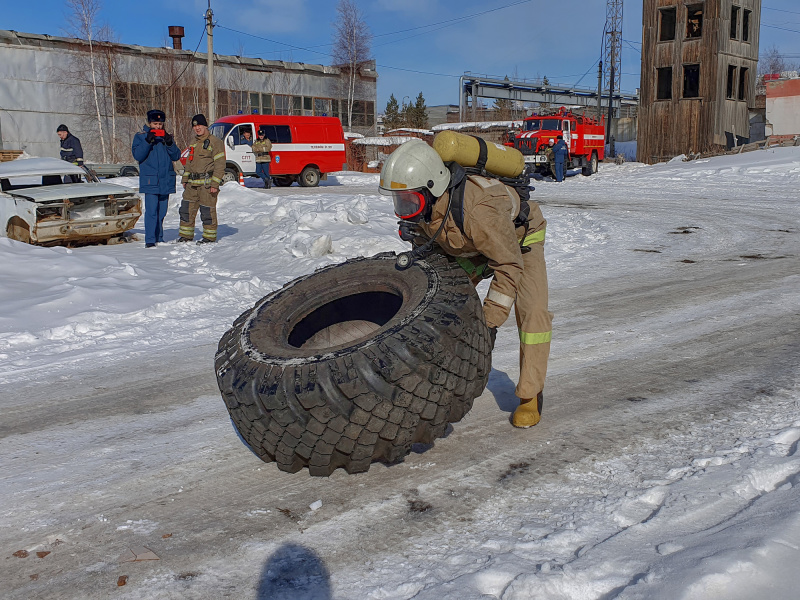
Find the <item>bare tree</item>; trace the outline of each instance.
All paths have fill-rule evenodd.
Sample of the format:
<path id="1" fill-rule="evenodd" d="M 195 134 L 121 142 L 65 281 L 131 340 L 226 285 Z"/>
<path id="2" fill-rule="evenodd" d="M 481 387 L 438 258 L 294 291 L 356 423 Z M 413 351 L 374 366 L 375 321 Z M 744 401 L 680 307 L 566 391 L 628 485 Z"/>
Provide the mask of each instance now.
<path id="1" fill-rule="evenodd" d="M 372 36 L 360 10 L 354 0 L 338 0 L 337 10 L 338 19 L 335 26 L 332 55 L 335 65 L 339 67 L 346 82 L 346 106 L 348 131 L 352 131 L 352 118 L 359 68 L 369 57 Z"/>
<path id="2" fill-rule="evenodd" d="M 66 4 L 71 11 L 68 20 L 73 36 L 88 42 L 89 54 L 90 77 L 97 120 L 99 139 L 100 139 L 103 162 L 108 162 L 105 139 L 103 133 L 103 126 L 98 89 L 98 81 L 94 43 L 98 32 L 97 18 L 101 8 L 101 0 L 66 0 Z"/>
<path id="3" fill-rule="evenodd" d="M 774 45 L 762 52 L 759 58 L 758 69 L 758 75 L 760 76 L 771 74 L 778 74 L 787 71 L 794 70 L 798 65 L 789 63 L 781 53 L 777 46 Z"/>

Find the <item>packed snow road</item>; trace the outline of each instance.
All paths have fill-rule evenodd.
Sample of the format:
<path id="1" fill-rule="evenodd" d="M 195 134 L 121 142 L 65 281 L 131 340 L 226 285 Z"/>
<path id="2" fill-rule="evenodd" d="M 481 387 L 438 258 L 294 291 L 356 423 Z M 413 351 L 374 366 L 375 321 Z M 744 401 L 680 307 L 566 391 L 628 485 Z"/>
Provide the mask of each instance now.
<path id="1" fill-rule="evenodd" d="M 284 473 L 252 456 L 236 437 L 216 387 L 212 363 L 217 341 L 236 316 L 270 290 L 299 275 L 348 257 L 402 249 L 386 199 L 376 194 L 376 176 L 342 175 L 319 189 L 246 190 L 228 183 L 220 200 L 221 241 L 213 248 L 166 245 L 146 252 L 141 245 L 44 250 L 0 239 L 0 302 L 0 537 L 5 554 L 0 571 L 0 587 L 7 598 L 388 598 L 713 598 L 794 598 L 800 554 L 800 384 L 800 216 L 797 209 L 800 149 L 782 149 L 699 162 L 603 167 L 594 178 L 574 177 L 562 184 L 539 182 L 535 194 L 549 223 L 546 248 L 555 320 L 543 422 L 531 430 L 514 430 L 509 423 L 517 371 L 517 337 L 511 321 L 500 330 L 489 386 L 463 421 L 433 447 L 417 447 L 404 463 L 353 476 L 337 471 L 328 480 Z M 173 209 L 166 224 L 174 235 L 178 219 Z"/>

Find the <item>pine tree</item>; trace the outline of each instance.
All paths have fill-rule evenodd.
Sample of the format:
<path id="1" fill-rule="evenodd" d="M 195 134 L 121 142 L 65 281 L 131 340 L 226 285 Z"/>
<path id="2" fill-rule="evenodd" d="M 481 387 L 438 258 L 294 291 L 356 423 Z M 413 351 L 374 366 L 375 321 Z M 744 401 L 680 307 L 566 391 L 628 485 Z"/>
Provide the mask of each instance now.
<path id="1" fill-rule="evenodd" d="M 402 125 L 403 119 L 400 113 L 398 101 L 392 93 L 386 107 L 384 113 L 384 119 L 383 119 L 385 131 L 390 131 L 396 129 Z"/>
<path id="2" fill-rule="evenodd" d="M 411 111 L 414 123 L 412 127 L 420 129 L 428 129 L 428 121 L 427 108 L 422 91 L 418 95 Z"/>

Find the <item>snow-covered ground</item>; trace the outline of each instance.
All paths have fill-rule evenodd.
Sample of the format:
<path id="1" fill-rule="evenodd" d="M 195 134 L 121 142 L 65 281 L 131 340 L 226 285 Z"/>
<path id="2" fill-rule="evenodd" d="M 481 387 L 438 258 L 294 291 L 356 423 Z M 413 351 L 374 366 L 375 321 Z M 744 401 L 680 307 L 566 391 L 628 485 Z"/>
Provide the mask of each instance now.
<path id="1" fill-rule="evenodd" d="M 787 148 L 685 163 L 604 165 L 596 176 L 535 184 L 548 225 L 547 256 L 555 323 L 543 422 L 533 430 L 515 430 L 508 424 L 518 367 L 516 333 L 510 320 L 499 333 L 489 385 L 465 419 L 431 448 L 419 448 L 403 463 L 351 477 L 340 470 L 326 480 L 282 473 L 252 456 L 236 438 L 215 388 L 212 362 L 217 340 L 243 310 L 288 280 L 348 257 L 402 249 L 389 201 L 376 193 L 378 175 L 337 174 L 318 188 L 245 189 L 229 183 L 220 192 L 218 245 L 167 244 L 145 251 L 143 243 L 77 248 L 36 248 L 0 238 L 0 539 L 6 552 L 0 570 L 0 589 L 4 598 L 203 598 L 402 599 L 796 598 L 800 577 L 800 379 L 798 371 L 800 320 L 800 149 Z M 166 239 L 177 238 L 177 193 L 166 221 Z M 159 560 L 127 561 L 150 550 Z"/>

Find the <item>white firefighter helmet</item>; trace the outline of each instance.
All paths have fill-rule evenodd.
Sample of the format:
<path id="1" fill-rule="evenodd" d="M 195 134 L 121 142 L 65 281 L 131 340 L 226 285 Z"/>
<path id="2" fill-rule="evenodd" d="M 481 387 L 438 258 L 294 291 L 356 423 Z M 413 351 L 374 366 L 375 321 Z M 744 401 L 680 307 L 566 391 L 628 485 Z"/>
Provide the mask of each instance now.
<path id="1" fill-rule="evenodd" d="M 379 186 L 381 191 L 388 194 L 402 190 L 411 190 L 428 189 L 433 197 L 438 198 L 445 192 L 450 182 L 450 173 L 438 153 L 430 146 L 422 140 L 415 139 L 403 144 L 391 154 L 382 167 Z"/>

